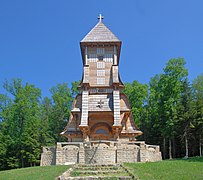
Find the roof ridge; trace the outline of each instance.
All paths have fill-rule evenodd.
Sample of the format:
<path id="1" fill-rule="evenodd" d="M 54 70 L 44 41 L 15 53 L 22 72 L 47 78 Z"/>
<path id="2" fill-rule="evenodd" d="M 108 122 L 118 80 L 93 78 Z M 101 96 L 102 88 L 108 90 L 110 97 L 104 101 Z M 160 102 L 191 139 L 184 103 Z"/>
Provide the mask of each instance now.
<path id="1" fill-rule="evenodd" d="M 110 29 L 101 21 L 99 21 L 89 32 L 81 41 L 82 42 L 120 42 L 120 41 Z"/>

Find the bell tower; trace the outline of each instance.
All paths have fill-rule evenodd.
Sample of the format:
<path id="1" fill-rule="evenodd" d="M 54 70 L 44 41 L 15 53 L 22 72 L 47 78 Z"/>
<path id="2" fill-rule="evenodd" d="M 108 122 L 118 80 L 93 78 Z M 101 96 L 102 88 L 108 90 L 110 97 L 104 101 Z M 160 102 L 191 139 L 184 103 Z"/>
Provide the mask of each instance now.
<path id="1" fill-rule="evenodd" d="M 125 94 L 122 93 L 124 86 L 120 78 L 118 67 L 120 58 L 121 42 L 103 23 L 103 17 L 101 14 L 98 18 L 98 22 L 92 30 L 84 37 L 80 43 L 83 65 L 83 72 L 82 79 L 78 87 L 81 93 L 75 99 L 68 124 L 64 131 L 61 134 L 65 136 L 72 141 L 106 140 L 117 140 L 122 139 L 133 140 L 137 136 L 143 134 L 135 125 L 128 100 Z"/>
<path id="2" fill-rule="evenodd" d="M 67 142 L 57 142 L 56 148 L 50 147 L 45 147 L 41 156 L 41 165 L 51 165 L 53 161 L 57 165 L 78 163 L 83 164 L 110 164 L 126 162 L 137 162 L 160 161 L 162 158 L 159 146 L 152 145 L 148 145 L 143 141 L 136 141 L 135 138 L 143 133 L 136 127 L 132 114 L 131 108 L 127 96 L 121 91 L 125 88 L 120 78 L 118 67 L 120 59 L 121 42 L 104 24 L 102 14 L 98 18 L 98 22 L 88 34 L 81 40 L 80 45 L 83 64 L 83 72 L 81 81 L 78 87 L 80 93 L 75 97 L 68 123 L 61 135 L 67 138 Z"/>

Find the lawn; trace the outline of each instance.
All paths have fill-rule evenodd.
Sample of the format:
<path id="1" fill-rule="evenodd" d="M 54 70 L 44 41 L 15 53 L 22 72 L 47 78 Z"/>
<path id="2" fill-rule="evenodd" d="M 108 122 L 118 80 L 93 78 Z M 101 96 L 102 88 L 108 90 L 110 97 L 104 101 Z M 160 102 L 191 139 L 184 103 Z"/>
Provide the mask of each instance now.
<path id="1" fill-rule="evenodd" d="M 190 158 L 186 160 L 181 159 L 171 160 L 166 160 L 159 162 L 137 163 L 126 163 L 124 164 L 135 176 L 136 177 L 142 180 L 156 180 L 194 180 L 203 180 L 203 157 L 196 157 L 194 158 Z M 0 180 L 54 180 L 55 178 L 56 177 L 60 175 L 67 170 L 70 166 L 66 166 L 65 165 L 61 166 L 42 166 L 26 168 L 17 169 L 4 171 L 0 171 Z"/>
<path id="2" fill-rule="evenodd" d="M 68 166 L 63 165 L 61 166 L 39 166 L 26 168 L 16 169 L 12 170 L 0 171 L 0 180 L 55 180 L 56 177 L 60 175 L 64 172 L 70 167 Z"/>
<path id="3" fill-rule="evenodd" d="M 193 180 L 191 179 L 198 180 L 203 180 L 203 157 L 197 157 L 193 158 L 190 158 L 186 160 L 181 159 L 171 160 L 166 160 L 159 162 L 138 163 L 125 163 L 125 166 L 137 177 L 142 180 L 151 180 L 155 179 L 162 180 Z"/>

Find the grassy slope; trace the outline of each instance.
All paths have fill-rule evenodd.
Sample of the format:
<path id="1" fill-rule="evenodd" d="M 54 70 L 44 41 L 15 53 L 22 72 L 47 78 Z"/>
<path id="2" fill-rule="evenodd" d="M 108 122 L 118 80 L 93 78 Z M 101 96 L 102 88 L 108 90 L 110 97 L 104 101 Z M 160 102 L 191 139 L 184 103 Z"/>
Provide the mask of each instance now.
<path id="1" fill-rule="evenodd" d="M 125 166 L 127 166 L 135 176 L 140 178 L 142 180 L 148 179 L 152 180 L 155 179 L 162 180 L 160 179 L 169 180 L 182 180 L 203 179 L 203 157 L 199 158 L 198 157 L 194 158 L 191 158 L 187 160 L 167 160 L 159 162 L 139 163 L 125 163 Z M 56 179 L 54 178 L 60 175 L 70 167 L 68 166 L 44 166 L 42 167 L 34 167 L 26 168 L 11 170 L 4 171 L 0 171 L 0 180 L 52 180 Z"/>
<path id="2" fill-rule="evenodd" d="M 195 157 L 197 158 L 190 158 L 187 160 L 180 159 L 178 160 L 167 160 L 159 162 L 139 163 L 125 163 L 125 166 L 127 166 L 135 176 L 140 178 L 141 180 L 150 179 L 150 180 L 154 179 L 159 180 L 163 179 L 172 180 L 180 180 L 178 179 L 184 180 L 193 179 L 198 180 L 203 179 L 203 157 L 199 158 Z"/>
<path id="3" fill-rule="evenodd" d="M 54 180 L 55 178 L 56 177 L 60 175 L 68 169 L 69 167 L 70 166 L 45 166 L 39 167 L 41 166 L 25 168 L 10 170 L 4 171 L 0 171 L 0 179 L 3 180 Z"/>

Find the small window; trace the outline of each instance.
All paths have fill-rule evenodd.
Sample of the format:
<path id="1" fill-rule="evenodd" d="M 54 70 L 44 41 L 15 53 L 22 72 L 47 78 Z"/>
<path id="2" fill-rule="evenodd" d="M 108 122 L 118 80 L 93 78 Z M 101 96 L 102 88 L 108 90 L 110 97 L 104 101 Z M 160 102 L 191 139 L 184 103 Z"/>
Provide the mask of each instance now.
<path id="1" fill-rule="evenodd" d="M 105 76 L 105 70 L 97 70 L 97 76 Z"/>
<path id="2" fill-rule="evenodd" d="M 105 78 L 97 78 L 97 83 L 98 85 L 105 84 Z"/>
<path id="3" fill-rule="evenodd" d="M 95 133 L 98 134 L 103 134 L 107 135 L 109 134 L 105 131 L 107 130 L 102 129 L 98 129 L 98 131 L 97 129 Z"/>
<path id="4" fill-rule="evenodd" d="M 97 92 L 100 93 L 106 93 L 108 91 L 105 89 L 98 89 Z"/>
<path id="5" fill-rule="evenodd" d="M 95 54 L 89 54 L 88 57 L 89 62 L 96 62 L 97 60 L 97 55 Z"/>
<path id="6" fill-rule="evenodd" d="M 97 48 L 97 54 L 99 55 L 104 54 L 104 48 Z"/>
<path id="7" fill-rule="evenodd" d="M 103 61 L 104 57 L 105 56 L 100 56 L 102 55 L 98 56 L 98 60 L 101 61 Z"/>
<path id="8" fill-rule="evenodd" d="M 97 68 L 105 68 L 105 63 L 103 61 L 99 61 L 98 63 L 97 61 Z"/>
<path id="9" fill-rule="evenodd" d="M 107 62 L 113 62 L 113 58 L 112 54 L 105 54 L 104 57 L 104 61 Z"/>

